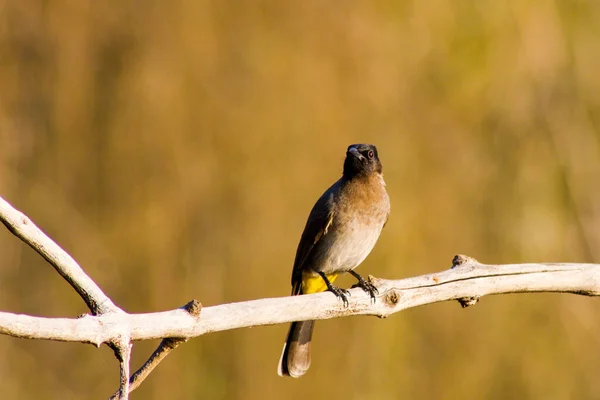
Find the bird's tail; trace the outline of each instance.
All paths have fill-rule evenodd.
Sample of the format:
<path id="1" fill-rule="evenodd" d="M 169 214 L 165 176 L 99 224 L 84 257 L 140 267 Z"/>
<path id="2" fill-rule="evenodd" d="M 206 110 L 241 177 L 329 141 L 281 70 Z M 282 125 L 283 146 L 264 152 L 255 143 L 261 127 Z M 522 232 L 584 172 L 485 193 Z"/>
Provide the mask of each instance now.
<path id="1" fill-rule="evenodd" d="M 314 321 L 298 321 L 292 323 L 285 343 L 279 363 L 278 372 L 279 376 L 288 376 L 296 378 L 305 374 L 309 367 L 311 362 L 311 342 L 314 325 Z"/>
<path id="2" fill-rule="evenodd" d="M 278 366 L 278 376 L 287 376 L 296 378 L 305 374 L 309 367 L 311 362 L 311 343 L 313 330 L 315 321 L 296 321 L 291 324 Z M 292 295 L 298 295 L 302 294 L 301 281 L 293 286 Z"/>

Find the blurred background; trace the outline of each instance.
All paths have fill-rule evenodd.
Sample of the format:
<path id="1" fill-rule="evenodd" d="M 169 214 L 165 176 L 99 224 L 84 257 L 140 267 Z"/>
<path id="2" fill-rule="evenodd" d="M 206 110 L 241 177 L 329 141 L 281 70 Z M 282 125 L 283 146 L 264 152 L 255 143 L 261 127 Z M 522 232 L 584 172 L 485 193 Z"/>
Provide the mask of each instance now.
<path id="1" fill-rule="evenodd" d="M 446 270 L 459 252 L 489 263 L 548 262 L 600 262 L 600 3 L 593 1 L 551 1 L 509 2 L 465 0 L 343 2 L 217 1 L 66 1 L 3 0 L 0 4 L 0 195 L 24 212 L 71 254 L 117 304 L 131 313 L 173 309 L 196 297 L 204 306 L 289 294 L 292 261 L 308 213 L 317 197 L 340 176 L 345 149 L 350 143 L 365 142 L 378 145 L 392 204 L 392 214 L 379 243 L 358 271 L 391 279 Z M 315 334 L 313 364 L 307 375 L 297 381 L 277 377 L 276 367 L 288 325 L 281 325 L 224 332 L 196 338 L 175 351 L 131 397 L 135 399 L 466 399 L 600 399 L 600 309 L 597 299 L 557 294 L 519 294 L 483 298 L 477 306 L 464 310 L 455 302 L 420 307 L 384 319 L 358 317 L 318 322 Z M 4 399 L 103 399 L 117 389 L 118 365 L 108 347 L 0 338 L 0 385 Z M 48 264 L 6 230 L 0 229 L 0 310 L 35 315 L 72 317 L 87 311 L 83 302 Z M 132 369 L 138 368 L 158 342 L 135 343 Z"/>

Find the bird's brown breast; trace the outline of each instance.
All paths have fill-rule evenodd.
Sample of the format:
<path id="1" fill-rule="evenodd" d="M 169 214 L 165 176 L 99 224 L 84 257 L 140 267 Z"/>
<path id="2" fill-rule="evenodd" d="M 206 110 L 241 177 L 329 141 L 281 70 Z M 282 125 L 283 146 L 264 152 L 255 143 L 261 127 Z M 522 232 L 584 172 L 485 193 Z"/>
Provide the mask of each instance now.
<path id="1" fill-rule="evenodd" d="M 385 184 L 380 174 L 348 181 L 343 184 L 336 195 L 336 200 L 333 212 L 334 216 L 333 221 L 328 233 L 321 239 L 322 243 L 316 251 L 320 253 L 318 270 L 328 273 L 340 271 L 347 271 L 355 268 L 366 258 L 373 248 L 387 219 L 390 208 L 389 198 L 385 189 Z"/>
<path id="2" fill-rule="evenodd" d="M 356 220 L 361 223 L 367 225 L 373 224 L 378 225 L 385 223 L 390 210 L 390 204 L 389 197 L 385 188 L 385 183 L 382 176 L 378 174 L 374 174 L 367 177 L 348 181 L 340 191 L 336 209 L 336 213 L 339 217 L 338 222 L 341 226 L 350 220 Z"/>

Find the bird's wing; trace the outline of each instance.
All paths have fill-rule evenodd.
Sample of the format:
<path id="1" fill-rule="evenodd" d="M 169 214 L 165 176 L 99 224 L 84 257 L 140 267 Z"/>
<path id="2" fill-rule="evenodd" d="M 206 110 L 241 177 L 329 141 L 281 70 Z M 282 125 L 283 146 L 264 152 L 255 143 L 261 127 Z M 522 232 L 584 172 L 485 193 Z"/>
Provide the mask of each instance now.
<path id="1" fill-rule="evenodd" d="M 297 284 L 301 281 L 302 271 L 305 267 L 305 263 L 315 246 L 323 236 L 327 234 L 336 214 L 333 208 L 334 192 L 334 185 L 321 196 L 314 206 L 309 216 L 297 249 L 292 275 L 292 286 L 296 288 L 292 291 L 297 292 Z"/>

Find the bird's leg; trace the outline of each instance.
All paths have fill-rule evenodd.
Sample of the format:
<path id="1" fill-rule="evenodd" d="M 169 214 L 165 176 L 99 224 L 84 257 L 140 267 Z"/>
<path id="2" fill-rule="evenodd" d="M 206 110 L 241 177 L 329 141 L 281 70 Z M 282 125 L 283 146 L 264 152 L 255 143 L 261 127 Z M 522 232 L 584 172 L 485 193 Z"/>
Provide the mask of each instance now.
<path id="1" fill-rule="evenodd" d="M 350 293 L 345 289 L 337 287 L 331 284 L 331 283 L 324 273 L 320 271 L 316 271 L 322 278 L 327 286 L 328 290 L 335 294 L 337 297 L 341 299 L 346 307 L 348 306 L 348 301 L 347 296 L 350 296 Z"/>
<path id="2" fill-rule="evenodd" d="M 359 274 L 352 270 L 348 272 L 355 277 L 358 281 L 358 283 L 351 287 L 359 287 L 363 289 L 367 294 L 369 294 L 372 300 L 375 301 L 377 293 L 378 294 L 379 293 L 377 288 L 371 283 L 367 281 L 361 276 Z"/>

